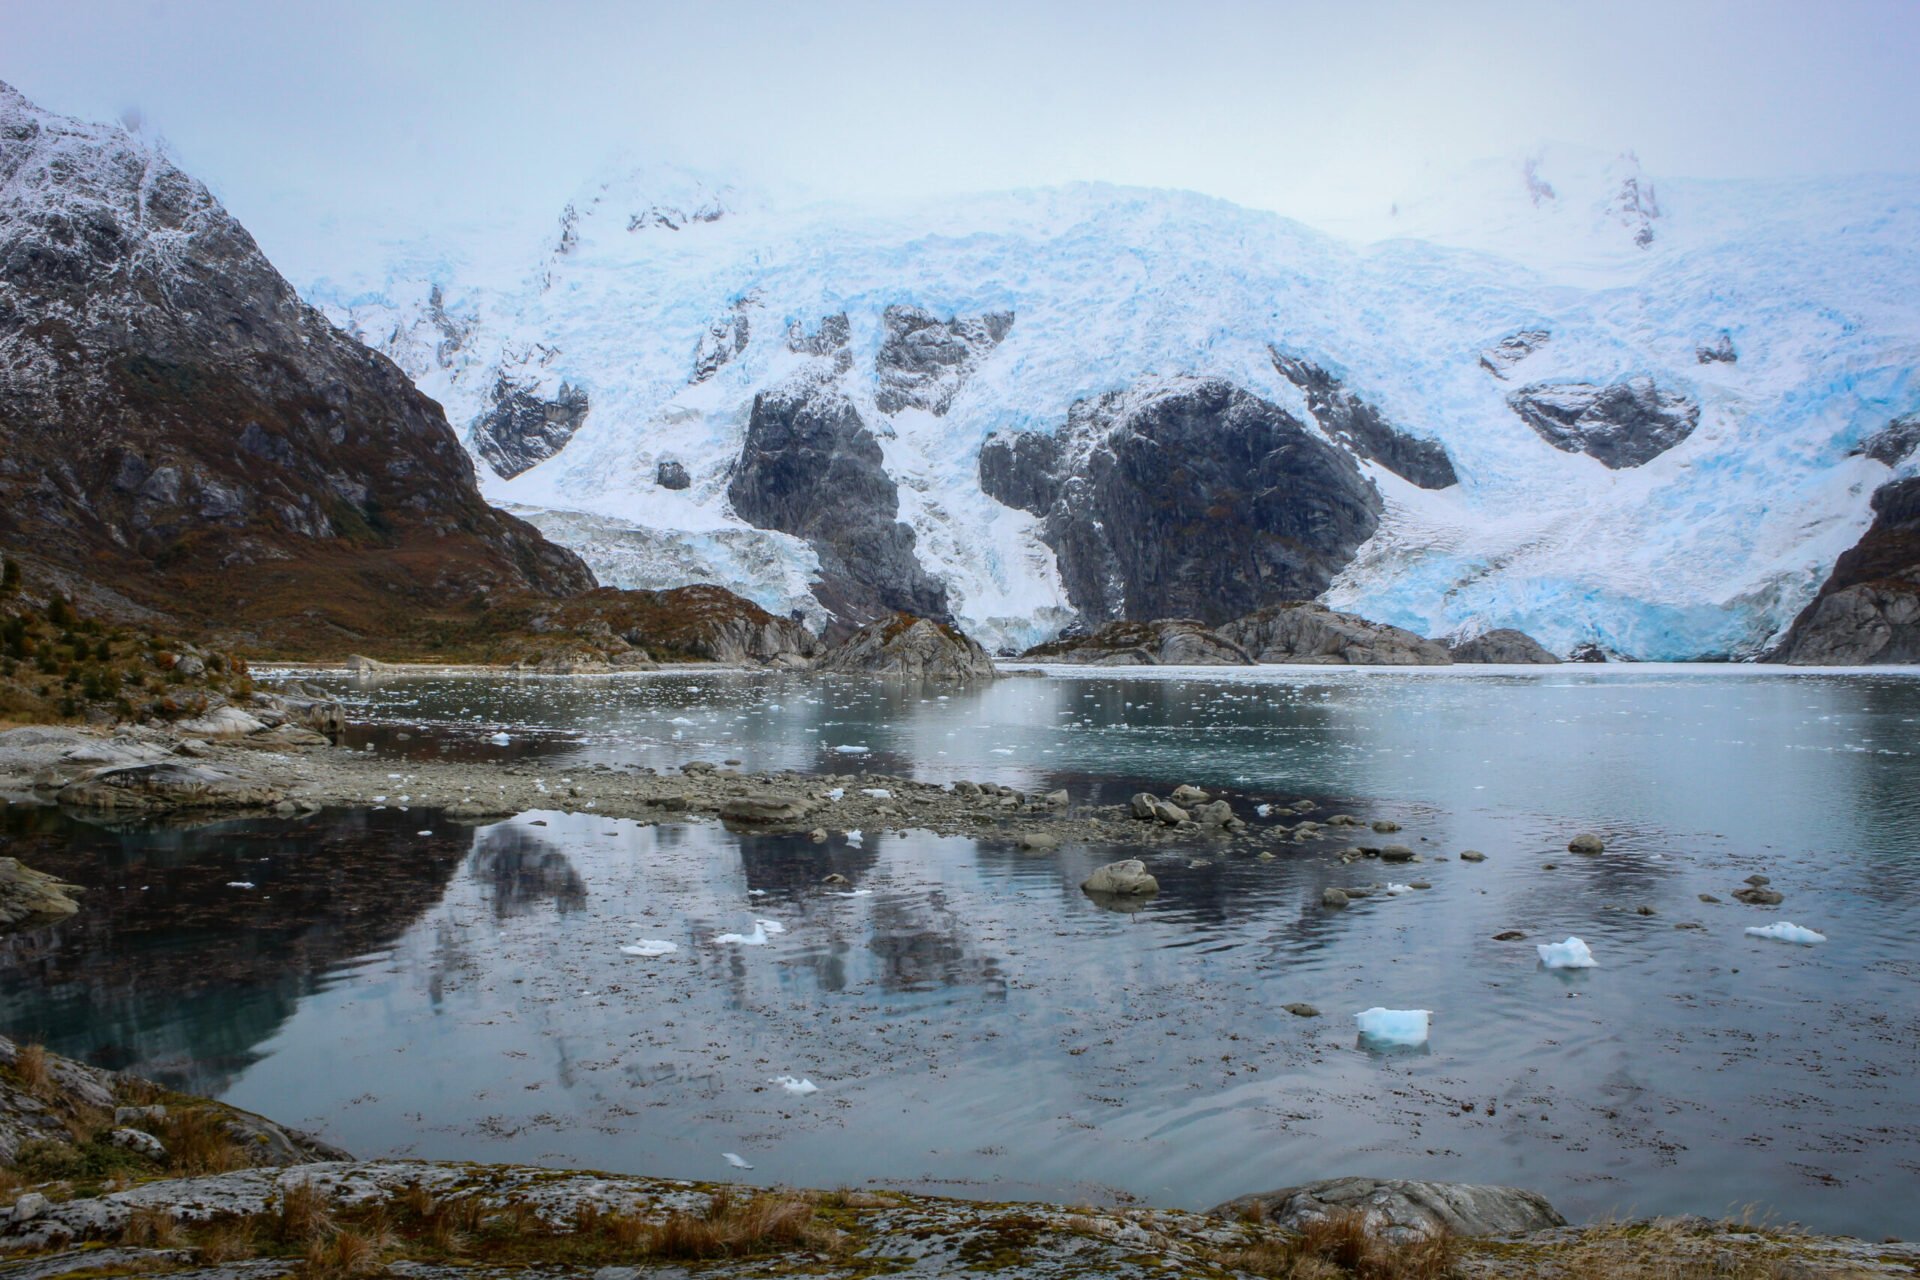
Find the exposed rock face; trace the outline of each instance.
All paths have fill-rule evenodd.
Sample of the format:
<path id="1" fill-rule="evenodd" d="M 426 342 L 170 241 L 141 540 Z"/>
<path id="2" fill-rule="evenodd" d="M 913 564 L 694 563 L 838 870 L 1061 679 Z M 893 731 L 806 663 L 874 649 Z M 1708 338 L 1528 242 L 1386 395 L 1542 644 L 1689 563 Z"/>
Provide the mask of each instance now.
<path id="1" fill-rule="evenodd" d="M 921 307 L 898 304 L 888 306 L 883 314 L 885 335 L 875 360 L 876 406 L 889 415 L 909 406 L 944 415 L 967 375 L 1000 344 L 1015 322 L 1013 312 L 995 312 L 976 317 L 954 317 L 942 322 Z"/>
<path id="2" fill-rule="evenodd" d="M 999 674 L 991 658 L 982 647 L 952 626 L 928 619 L 898 614 L 866 625 L 818 660 L 815 667 L 821 671 L 891 675 L 935 681 L 966 682 L 994 679 Z"/>
<path id="3" fill-rule="evenodd" d="M 1538 1193 L 1502 1186 L 1360 1178 L 1336 1178 L 1240 1197 L 1209 1210 L 1212 1215 L 1237 1218 L 1257 1215 L 1288 1230 L 1341 1213 L 1359 1211 L 1375 1233 L 1395 1243 L 1447 1234 L 1464 1237 L 1530 1232 L 1566 1225 L 1566 1220 Z"/>
<path id="4" fill-rule="evenodd" d="M 750 302 L 742 298 L 727 315 L 713 322 L 701 337 L 695 355 L 694 367 L 689 379 L 689 384 L 698 384 L 709 380 L 726 364 L 746 349 L 751 337 L 751 325 L 747 312 Z"/>
<path id="5" fill-rule="evenodd" d="M 728 489 L 734 511 L 754 525 L 807 538 L 821 560 L 821 580 L 813 585 L 814 593 L 834 616 L 857 625 L 899 611 L 946 621 L 949 617 L 945 586 L 925 573 L 916 556 L 914 530 L 898 520 L 898 488 L 885 471 L 881 447 L 849 400 L 827 380 L 803 377 L 755 397 L 743 448 Z"/>
<path id="6" fill-rule="evenodd" d="M 323 628 L 329 619 L 362 631 L 500 590 L 561 594 L 593 585 L 580 559 L 480 500 L 471 465 L 436 404 L 416 390 L 399 368 L 340 333 L 302 302 L 206 188 L 124 132 L 46 114 L 0 85 L 0 446 L 0 540 L 154 608 L 224 621 L 285 619 L 288 627 Z"/>
<path id="7" fill-rule="evenodd" d="M 691 479 L 684 465 L 676 460 L 662 460 L 656 468 L 656 483 L 659 487 L 675 491 L 681 491 L 690 487 Z"/>
<path id="8" fill-rule="evenodd" d="M 1254 660 L 1245 649 L 1192 619 L 1163 619 L 1150 622 L 1117 621 L 1106 624 L 1090 635 L 1063 637 L 1032 648 L 1020 656 L 1026 659 L 1095 665 L 1253 665 Z"/>
<path id="9" fill-rule="evenodd" d="M 76 913 L 80 905 L 69 895 L 79 892 L 77 888 L 24 865 L 13 857 L 0 857 L 0 931 L 16 928 L 24 924 L 61 919 Z"/>
<path id="10" fill-rule="evenodd" d="M 1439 489 L 1458 484 L 1458 478 L 1442 444 L 1399 431 L 1374 407 L 1345 389 L 1336 377 L 1318 366 L 1270 347 L 1270 355 L 1277 370 L 1307 395 L 1309 410 L 1328 436 L 1345 444 L 1362 458 L 1372 460 L 1422 488 Z"/>
<path id="11" fill-rule="evenodd" d="M 71 808 L 135 815 L 173 810 L 266 807 L 285 799 L 285 793 L 261 780 L 211 767 L 179 762 L 161 762 L 106 769 L 68 785 L 57 794 L 60 805 Z"/>
<path id="12" fill-rule="evenodd" d="M 560 452 L 584 422 L 591 406 L 587 391 L 563 382 L 552 399 L 543 399 L 534 391 L 503 376 L 496 381 L 492 394 L 493 408 L 473 425 L 472 433 L 477 449 L 501 478 L 512 478 Z"/>
<path id="13" fill-rule="evenodd" d="M 702 659 L 721 662 L 772 661 L 786 657 L 809 658 L 823 650 L 819 639 L 798 622 L 776 616 L 723 588 L 704 584 L 659 591 L 626 591 L 602 587 L 559 602 L 532 608 L 522 620 L 498 618 L 498 628 L 522 631 L 542 642 L 540 663 L 550 657 L 575 655 L 568 664 L 578 669 L 618 667 L 624 653 L 638 652 L 643 662 L 650 654 L 677 659 Z"/>
<path id="14" fill-rule="evenodd" d="M 1849 456 L 1866 456 L 1895 468 L 1920 447 L 1920 414 L 1910 414 L 1895 419 L 1866 437 L 1857 448 L 1851 451 Z"/>
<path id="15" fill-rule="evenodd" d="M 1699 406 L 1684 393 L 1658 389 L 1649 377 L 1637 377 L 1605 386 L 1587 383 L 1531 384 L 1507 396 L 1510 407 L 1544 439 L 1563 452 L 1585 452 L 1613 470 L 1643 465 L 1688 437 L 1698 424 Z"/>
<path id="16" fill-rule="evenodd" d="M 1696 349 L 1697 362 L 1701 364 L 1718 363 L 1732 364 L 1738 362 L 1738 354 L 1729 333 L 1723 331 L 1714 342 L 1700 345 Z"/>
<path id="17" fill-rule="evenodd" d="M 1455 663 L 1515 664 L 1557 664 L 1560 660 L 1525 632 L 1509 628 L 1497 628 L 1452 646 L 1450 653 Z"/>
<path id="18" fill-rule="evenodd" d="M 1089 620 L 1195 618 L 1212 625 L 1280 600 L 1317 596 L 1378 526 L 1381 498 L 1348 454 L 1326 444 L 1285 411 L 1220 379 L 1177 379 L 1074 403 L 1058 437 L 992 436 L 982 447 L 978 474 L 988 496 L 1044 517 L 1041 539 L 1055 551 L 1070 601 Z"/>
<path id="19" fill-rule="evenodd" d="M 1340 612 L 1312 602 L 1291 602 L 1265 608 L 1219 627 L 1220 635 L 1246 649 L 1258 662 L 1371 665 L 1449 665 L 1454 660 L 1444 645 L 1410 631 Z"/>
<path id="20" fill-rule="evenodd" d="M 807 332 L 797 320 L 790 324 L 786 339 L 788 349 L 798 354 L 803 354 L 831 359 L 834 374 L 846 373 L 852 366 L 852 354 L 850 348 L 850 326 L 847 313 L 841 312 L 824 318 L 812 332 Z"/>
<path id="21" fill-rule="evenodd" d="M 1852 665 L 1920 662 L 1920 476 L 1882 486 L 1871 498 L 1876 520 L 1856 546 L 1844 553 L 1814 601 L 1796 618 L 1783 644 L 1769 657 L 1796 665 Z"/>
<path id="22" fill-rule="evenodd" d="M 1479 360 L 1482 367 L 1504 381 L 1513 367 L 1550 341 L 1551 331 L 1544 329 L 1527 329 L 1508 336 L 1480 353 Z"/>

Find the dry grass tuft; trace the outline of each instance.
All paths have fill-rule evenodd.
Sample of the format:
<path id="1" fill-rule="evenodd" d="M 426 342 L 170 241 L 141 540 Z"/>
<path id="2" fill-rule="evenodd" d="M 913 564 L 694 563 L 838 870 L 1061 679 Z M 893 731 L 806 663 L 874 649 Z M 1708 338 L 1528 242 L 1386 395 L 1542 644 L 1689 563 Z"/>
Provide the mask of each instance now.
<path id="1" fill-rule="evenodd" d="M 43 1093 L 50 1083 L 48 1052 L 42 1044 L 21 1045 L 12 1066 L 14 1074 L 21 1087 L 29 1093 L 37 1095 Z"/>
<path id="2" fill-rule="evenodd" d="M 810 1247 L 830 1252 L 837 1250 L 843 1241 L 841 1234 L 813 1223 L 814 1206 L 798 1196 L 763 1192 L 743 1201 L 727 1186 L 714 1192 L 706 1209 L 699 1213 L 674 1212 L 652 1227 L 642 1245 L 644 1253 L 663 1258 L 698 1260 L 749 1255 L 783 1248 Z"/>
<path id="3" fill-rule="evenodd" d="M 281 1241 L 289 1243 L 320 1242 L 333 1226 L 327 1193 L 310 1181 L 303 1181 L 287 1188 L 283 1194 L 279 1210 L 276 1233 Z"/>
<path id="4" fill-rule="evenodd" d="M 1458 1258 L 1457 1243 L 1447 1234 L 1398 1244 L 1384 1239 L 1373 1230 L 1364 1213 L 1345 1213 L 1307 1222 L 1295 1233 L 1268 1240 L 1222 1256 L 1219 1260 L 1226 1267 L 1277 1280 L 1444 1280 L 1454 1274 Z"/>
<path id="5" fill-rule="evenodd" d="M 198 1261 L 203 1265 L 216 1265 L 249 1259 L 256 1255 L 255 1224 L 251 1217 L 226 1218 L 212 1225 L 202 1233 L 198 1246 Z"/>
<path id="6" fill-rule="evenodd" d="M 250 1162 L 243 1150 L 231 1137 L 225 1119 L 215 1111 L 198 1108 L 171 1112 L 159 1126 L 169 1162 L 177 1172 L 192 1175 L 219 1173 L 249 1167 Z"/>
<path id="7" fill-rule="evenodd" d="M 134 1211 L 120 1229 L 120 1242 L 128 1246 L 151 1248 L 170 1248 L 180 1244 L 180 1227 L 171 1214 L 159 1208 L 144 1207 Z"/>

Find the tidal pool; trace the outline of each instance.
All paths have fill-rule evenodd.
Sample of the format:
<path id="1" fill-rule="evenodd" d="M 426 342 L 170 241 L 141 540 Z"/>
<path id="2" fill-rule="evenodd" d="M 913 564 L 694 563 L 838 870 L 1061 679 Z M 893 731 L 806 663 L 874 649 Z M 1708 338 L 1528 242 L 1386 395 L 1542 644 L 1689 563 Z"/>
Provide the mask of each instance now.
<path id="1" fill-rule="evenodd" d="M 965 694 L 726 672 L 562 680 L 413 678 L 352 690 L 364 739 L 388 754 L 513 752 L 524 768 L 739 758 L 745 767 L 885 771 L 1053 786 L 1111 800 L 1139 781 L 1228 787 L 1241 803 L 1299 797 L 1400 823 L 1421 864 L 1340 863 L 1341 837 L 1260 860 L 1192 848 L 1152 858 L 1163 892 L 1129 915 L 1104 910 L 1075 888 L 1089 869 L 1130 849 L 1087 844 L 1036 857 L 1001 841 L 872 831 L 828 841 L 543 812 L 471 829 L 424 810 L 350 810 L 168 830 L 109 830 L 19 805 L 5 812 L 6 852 L 91 887 L 79 918 L 5 943 L 0 1028 L 314 1128 L 357 1153 L 513 1160 L 807 1185 L 880 1183 L 964 1194 L 1112 1199 L 1201 1207 L 1242 1192 L 1343 1173 L 1508 1182 L 1545 1191 L 1569 1216 L 1768 1208 L 1826 1231 L 1912 1235 L 1920 1148 L 1920 682 L 1911 673 L 1785 674 L 1738 669 L 1556 669 L 1536 673 L 1170 672 L 1021 677 Z M 1358 1041 L 1353 1014 L 1376 1005 L 1433 1010 L 1428 1044 L 1386 1051 Z M 1533 947 L 1573 935 L 1592 946 L 1596 969 L 1544 970 Z M 1819 930 L 1829 941 L 1802 947 L 1744 933 L 1782 919 Z M 1428 883 L 1327 911 L 1324 887 Z M 1731 901 L 1755 872 L 1787 899 L 1764 910 Z M 1567 836 L 1591 828 L 1608 839 L 1597 858 L 1566 853 Z M 644 938 L 678 947 L 653 959 L 619 951 Z"/>

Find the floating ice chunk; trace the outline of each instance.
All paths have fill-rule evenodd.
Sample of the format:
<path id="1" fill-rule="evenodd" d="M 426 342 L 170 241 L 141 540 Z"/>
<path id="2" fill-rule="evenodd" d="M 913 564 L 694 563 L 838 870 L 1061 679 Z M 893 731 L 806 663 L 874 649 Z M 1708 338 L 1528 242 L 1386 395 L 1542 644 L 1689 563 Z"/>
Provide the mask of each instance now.
<path id="1" fill-rule="evenodd" d="M 1406 893 L 1411 891 L 1411 885 L 1388 882 L 1386 891 L 1392 895 L 1396 895 Z"/>
<path id="2" fill-rule="evenodd" d="M 834 802 L 837 802 L 844 798 L 845 790 L 843 787 L 834 787 L 827 794 L 828 799 Z"/>
<path id="3" fill-rule="evenodd" d="M 770 1082 L 781 1085 L 788 1093 L 800 1096 L 808 1095 L 818 1091 L 818 1087 L 812 1083 L 809 1079 L 783 1075 L 775 1078 Z"/>
<path id="4" fill-rule="evenodd" d="M 1383 1043 L 1413 1045 L 1425 1043 L 1428 1038 L 1430 1010 L 1391 1010 L 1381 1007 L 1375 1007 L 1355 1015 L 1361 1036 Z"/>
<path id="5" fill-rule="evenodd" d="M 675 725 L 686 726 L 692 726 L 696 724 L 695 720 L 685 717 L 675 717 L 669 722 Z"/>
<path id="6" fill-rule="evenodd" d="M 757 919 L 755 924 L 769 934 L 780 934 L 786 932 L 785 926 L 778 921 L 763 919 Z"/>
<path id="7" fill-rule="evenodd" d="M 377 795 L 373 797 L 374 802 L 383 804 L 387 801 L 388 797 L 384 795 Z"/>
<path id="8" fill-rule="evenodd" d="M 844 834 L 848 845 L 855 847 L 861 847 L 863 843 L 863 833 L 859 831 L 849 831 Z"/>
<path id="9" fill-rule="evenodd" d="M 1536 949 L 1542 962 L 1546 967 L 1556 969 L 1577 969 L 1597 967 L 1597 963 L 1588 945 L 1581 939 L 1569 936 L 1564 942 L 1548 944 L 1536 944 Z"/>
<path id="10" fill-rule="evenodd" d="M 864 788 L 861 793 L 864 795 L 874 799 L 886 799 L 891 798 L 891 794 L 890 790 L 883 788 Z"/>
<path id="11" fill-rule="evenodd" d="M 242 889 L 252 889 L 256 887 L 255 882 L 245 881 L 233 881 L 227 883 L 227 887 L 232 887 Z"/>
<path id="12" fill-rule="evenodd" d="M 865 746 L 851 745 L 842 745 L 834 748 L 834 751 L 845 754 L 864 754 L 870 752 L 870 748 Z"/>
<path id="13" fill-rule="evenodd" d="M 839 896 L 852 898 L 864 896 L 871 896 L 874 892 L 872 889 L 862 888 L 846 891 L 833 891 L 831 896 Z"/>
<path id="14" fill-rule="evenodd" d="M 1811 945 L 1828 941 L 1825 935 L 1792 923 L 1783 921 L 1761 927 L 1747 927 L 1744 931 L 1746 935 L 1792 943 Z"/>
<path id="15" fill-rule="evenodd" d="M 644 958 L 655 958 L 679 951 L 678 944 L 667 940 L 641 939 L 637 944 L 623 945 L 619 950 L 625 955 Z"/>
<path id="16" fill-rule="evenodd" d="M 770 936 L 786 932 L 783 924 L 773 920 L 756 919 L 754 932 L 747 934 L 730 933 L 717 936 L 713 941 L 717 944 L 730 944 L 754 946 L 763 946 L 768 944 Z"/>
<path id="17" fill-rule="evenodd" d="M 1264 818 L 1269 817 L 1273 810 L 1272 804 L 1263 803 L 1256 806 L 1255 809 L 1257 816 Z"/>
<path id="18" fill-rule="evenodd" d="M 428 829 L 417 831 L 416 835 L 423 837 L 429 837 L 433 835 L 432 830 Z"/>
<path id="19" fill-rule="evenodd" d="M 488 741 L 497 745 L 509 745 L 512 740 L 511 736 L 504 732 L 496 732 L 489 737 Z"/>
<path id="20" fill-rule="evenodd" d="M 723 1151 L 722 1156 L 731 1166 L 742 1169 L 751 1170 L 754 1166 L 735 1153 Z"/>
<path id="21" fill-rule="evenodd" d="M 1014 754 L 1013 749 L 1005 748 L 992 748 L 992 753 L 997 754 L 1010 755 Z"/>

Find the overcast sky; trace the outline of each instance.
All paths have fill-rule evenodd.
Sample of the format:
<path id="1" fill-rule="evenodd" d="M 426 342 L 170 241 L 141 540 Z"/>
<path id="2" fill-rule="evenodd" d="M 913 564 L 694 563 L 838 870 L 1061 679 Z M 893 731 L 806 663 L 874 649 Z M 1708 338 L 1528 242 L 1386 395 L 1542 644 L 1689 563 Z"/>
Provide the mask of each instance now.
<path id="1" fill-rule="evenodd" d="M 292 257 L 353 216 L 420 231 L 495 218 L 548 219 L 588 174 L 619 150 L 861 201 L 1084 179 L 1185 187 L 1304 217 L 1372 211 L 1434 169 L 1527 152 L 1545 139 L 1637 153 L 1655 176 L 1735 177 L 1920 170 L 1920 3 L 1685 3 L 1232 3 L 1083 0 L 1073 3 L 565 3 L 518 4 L 225 0 L 0 0 L 0 76 L 48 109 L 100 120 L 134 109 L 279 257 Z"/>

